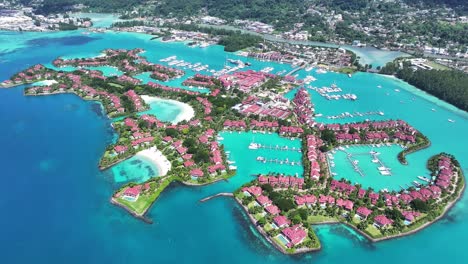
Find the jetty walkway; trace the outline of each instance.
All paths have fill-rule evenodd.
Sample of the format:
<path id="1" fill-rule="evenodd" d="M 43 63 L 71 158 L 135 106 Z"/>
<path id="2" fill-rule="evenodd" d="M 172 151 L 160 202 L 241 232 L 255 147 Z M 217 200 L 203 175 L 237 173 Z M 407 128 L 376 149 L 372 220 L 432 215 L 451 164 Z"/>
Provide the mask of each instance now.
<path id="1" fill-rule="evenodd" d="M 386 168 L 387 174 L 388 172 L 387 176 L 391 175 L 390 168 L 386 167 L 384 163 L 378 158 L 378 154 L 376 153 L 370 153 L 374 161 L 375 159 L 380 166 L 381 167 L 382 167 Z"/>
<path id="2" fill-rule="evenodd" d="M 223 192 L 224 193 L 220 193 L 204 198 L 199 201 L 201 202 L 205 202 L 217 197 L 224 196 L 228 197 L 232 197 L 235 196 L 231 193 Z"/>
<path id="3" fill-rule="evenodd" d="M 278 158 L 274 159 L 268 159 L 264 157 L 260 156 L 258 156 L 257 159 L 257 161 L 264 163 L 274 163 L 282 165 L 287 165 L 296 166 L 294 165 L 300 166 L 301 164 L 301 162 L 299 161 L 288 161 L 290 160 L 286 158 L 285 160 L 279 159 Z"/>
<path id="4" fill-rule="evenodd" d="M 294 151 L 301 152 L 301 148 L 299 147 L 300 148 L 285 146 L 274 145 L 276 146 L 271 145 L 267 146 L 268 145 L 263 145 L 257 144 L 260 146 L 257 148 L 262 149 L 276 150 L 283 151 Z"/>
<path id="5" fill-rule="evenodd" d="M 345 153 L 348 161 L 349 161 L 352 166 L 356 172 L 360 174 L 363 178 L 365 175 L 359 167 L 356 162 L 352 160 L 353 155 L 344 149 L 338 149 L 341 151 Z"/>

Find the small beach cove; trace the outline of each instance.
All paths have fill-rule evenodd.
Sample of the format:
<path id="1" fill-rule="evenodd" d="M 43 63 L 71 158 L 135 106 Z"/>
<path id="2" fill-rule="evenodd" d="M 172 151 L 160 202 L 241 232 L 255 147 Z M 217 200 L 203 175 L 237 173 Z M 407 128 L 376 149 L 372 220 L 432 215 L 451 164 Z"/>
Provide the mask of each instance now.
<path id="1" fill-rule="evenodd" d="M 188 121 L 193 118 L 195 114 L 193 109 L 190 105 L 174 100 L 144 95 L 143 94 L 142 98 L 150 107 L 150 109 L 146 111 L 138 113 L 139 115 L 150 114 L 155 116 L 159 119 L 163 121 L 168 121 L 174 124 L 176 124 L 182 121 Z"/>

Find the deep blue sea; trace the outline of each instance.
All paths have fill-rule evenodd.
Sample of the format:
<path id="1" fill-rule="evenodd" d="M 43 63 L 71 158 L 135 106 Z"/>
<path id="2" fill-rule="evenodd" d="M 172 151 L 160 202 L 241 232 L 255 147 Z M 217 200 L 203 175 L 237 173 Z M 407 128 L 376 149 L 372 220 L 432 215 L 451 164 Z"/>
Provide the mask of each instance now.
<path id="1" fill-rule="evenodd" d="M 106 146 L 114 137 L 109 121 L 102 113 L 98 104 L 84 101 L 74 95 L 62 95 L 38 97 L 25 97 L 22 92 L 23 86 L 12 89 L 0 89 L 0 176 L 4 185 L 0 205 L 0 252 L 2 263 L 263 263 L 395 263 L 465 263 L 468 258 L 465 241 L 468 236 L 468 200 L 466 196 L 452 209 L 446 218 L 417 234 L 396 240 L 372 244 L 341 225 L 315 227 L 323 245 L 322 252 L 297 256 L 286 256 L 279 253 L 262 239 L 233 200 L 226 198 L 215 199 L 205 203 L 197 202 L 202 198 L 221 191 L 231 191 L 250 179 L 249 168 L 238 168 L 241 172 L 230 181 L 203 187 L 187 187 L 174 184 L 164 191 L 147 215 L 155 221 L 153 225 L 145 224 L 109 203 L 110 196 L 120 184 L 108 173 L 101 173 L 96 166 Z M 468 167 L 467 116 L 426 95 L 416 95 L 417 91 L 409 85 L 380 76 L 368 74 L 357 74 L 352 78 L 332 73 L 315 76 L 325 85 L 336 81 L 339 86 L 351 89 L 361 97 L 356 103 L 326 101 L 313 94 L 319 112 L 328 115 L 347 111 L 384 110 L 386 118 L 402 117 L 432 139 L 432 147 L 409 156 L 409 173 L 424 172 L 424 160 L 442 150 L 456 155 L 464 168 Z M 84 35 L 78 32 L 42 33 L 18 33 L 0 32 L 0 81 L 16 72 L 37 63 L 48 63 L 58 56 L 74 57 L 95 56 L 104 48 L 146 48 L 149 59 L 154 61 L 176 54 L 185 60 L 203 62 L 217 69 L 221 69 L 226 58 L 235 55 L 223 53 L 221 46 L 204 49 L 188 48 L 182 44 L 169 44 L 149 40 L 150 37 L 138 34 L 114 33 Z M 253 68 L 258 69 L 270 64 L 265 62 L 254 62 Z M 274 65 L 275 70 L 288 69 L 288 65 Z M 455 119 L 456 123 L 447 123 L 448 118 Z M 235 147 L 226 143 L 227 149 Z"/>

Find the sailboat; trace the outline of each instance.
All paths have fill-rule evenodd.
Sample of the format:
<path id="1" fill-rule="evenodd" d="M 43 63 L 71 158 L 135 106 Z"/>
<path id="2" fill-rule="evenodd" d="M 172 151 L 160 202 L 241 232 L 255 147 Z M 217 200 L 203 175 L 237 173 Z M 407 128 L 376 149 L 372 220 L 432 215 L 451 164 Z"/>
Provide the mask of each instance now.
<path id="1" fill-rule="evenodd" d="M 249 145 L 248 148 L 254 150 L 259 148 L 260 146 L 260 144 L 254 142 L 254 137 L 252 141 Z"/>

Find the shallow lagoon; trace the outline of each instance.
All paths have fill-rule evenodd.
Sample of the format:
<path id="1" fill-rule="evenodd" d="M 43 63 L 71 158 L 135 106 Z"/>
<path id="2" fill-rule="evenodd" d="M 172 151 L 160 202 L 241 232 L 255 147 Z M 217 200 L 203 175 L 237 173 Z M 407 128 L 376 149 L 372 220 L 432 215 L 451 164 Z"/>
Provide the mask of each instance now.
<path id="1" fill-rule="evenodd" d="M 160 263 L 201 263 L 212 262 L 235 263 L 342 263 L 344 258 L 349 262 L 372 263 L 409 263 L 416 259 L 428 263 L 464 263 L 468 257 L 463 242 L 468 234 L 466 195 L 450 212 L 445 219 L 419 233 L 412 236 L 376 244 L 371 244 L 348 229 L 338 225 L 316 227 L 324 248 L 320 253 L 291 257 L 282 255 L 264 241 L 250 224 L 238 206 L 228 198 L 215 199 L 203 204 L 197 200 L 222 191 L 231 191 L 254 178 L 250 173 L 269 172 L 263 167 L 257 167 L 257 161 L 249 159 L 229 181 L 203 187 L 188 187 L 173 185 L 164 192 L 148 213 L 155 222 L 152 226 L 144 224 L 107 202 L 113 191 L 121 185 L 97 169 L 99 159 L 107 145 L 114 137 L 108 120 L 93 111 L 92 103 L 83 101 L 72 95 L 61 95 L 46 97 L 24 97 L 20 88 L 0 90 L 0 122 L 2 130 L 0 157 L 3 179 L 8 185 L 0 202 L 0 209 L 10 215 L 0 220 L 0 232 L 4 238 L 1 242 L 4 263 L 29 263 L 34 262 L 61 263 L 121 263 L 154 261 Z M 426 158 L 441 151 L 455 154 L 465 169 L 468 163 L 468 143 L 465 137 L 468 126 L 466 115 L 454 111 L 432 97 L 413 93 L 414 88 L 404 83 L 376 75 L 358 73 L 349 78 L 345 75 L 329 73 L 315 76 L 322 82 L 330 84 L 336 81 L 338 86 L 354 88 L 360 99 L 357 103 L 323 100 L 313 93 L 313 99 L 319 113 L 334 114 L 349 111 L 351 106 L 362 111 L 380 108 L 386 112 L 384 118 L 403 118 L 426 135 L 432 142 L 432 147 L 408 156 L 409 166 L 424 170 Z M 0 73 L 1 80 L 30 65 L 49 62 L 58 56 L 80 54 L 95 56 L 106 47 L 123 48 L 147 47 L 161 58 L 180 53 L 185 59 L 195 55 L 194 62 L 203 59 L 221 68 L 226 58 L 234 55 L 224 53 L 219 46 L 203 50 L 187 48 L 182 44 L 169 44 L 150 41 L 145 35 L 120 33 L 92 34 L 92 40 L 78 32 L 42 33 L 1 33 L 0 38 L 8 40 L 0 43 L 0 60 L 7 65 Z M 232 159 L 241 165 L 243 156 L 238 156 L 233 140 Z M 72 35 L 85 40 L 74 43 L 62 38 Z M 247 135 L 242 144 L 250 144 L 251 138 Z M 48 41 L 27 41 L 46 37 Z M 453 124 L 447 122 L 448 117 L 457 121 Z M 268 62 L 258 63 L 260 68 Z M 380 84 L 382 89 L 375 88 Z"/>
<path id="2" fill-rule="evenodd" d="M 141 183 L 151 178 L 159 175 L 158 168 L 150 161 L 145 159 L 140 156 L 135 156 L 113 166 L 103 173 L 107 174 L 114 179 L 112 180 L 117 183 L 124 183 L 132 181 Z"/>
<path id="3" fill-rule="evenodd" d="M 164 122 L 171 122 L 177 118 L 181 113 L 181 109 L 179 105 L 175 104 L 170 101 L 162 100 L 154 101 L 149 104 L 150 109 L 146 111 L 139 112 L 138 115 L 143 115 L 148 114 L 156 116 L 158 119 Z"/>

